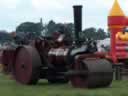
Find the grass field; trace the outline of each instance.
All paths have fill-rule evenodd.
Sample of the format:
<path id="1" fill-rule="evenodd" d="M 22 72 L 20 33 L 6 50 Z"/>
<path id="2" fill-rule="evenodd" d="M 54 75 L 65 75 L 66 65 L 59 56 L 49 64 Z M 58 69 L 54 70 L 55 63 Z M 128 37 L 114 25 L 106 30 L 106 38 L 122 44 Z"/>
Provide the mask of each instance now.
<path id="1" fill-rule="evenodd" d="M 0 74 L 0 96 L 128 96 L 128 81 L 114 81 L 112 85 L 113 86 L 108 88 L 92 89 L 87 89 L 71 88 L 73 87 L 69 84 L 53 85 L 49 85 L 47 82 L 41 81 L 35 86 L 29 86 L 21 85 L 17 83 L 13 80 L 10 80 L 8 76 L 5 76 Z"/>

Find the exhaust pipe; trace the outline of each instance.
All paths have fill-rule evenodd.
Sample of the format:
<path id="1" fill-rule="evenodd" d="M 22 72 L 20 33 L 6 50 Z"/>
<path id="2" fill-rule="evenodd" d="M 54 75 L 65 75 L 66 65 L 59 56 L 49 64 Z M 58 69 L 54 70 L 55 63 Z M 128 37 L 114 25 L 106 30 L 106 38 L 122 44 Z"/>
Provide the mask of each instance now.
<path id="1" fill-rule="evenodd" d="M 73 5 L 74 13 L 74 22 L 75 36 L 75 41 L 76 45 L 80 45 L 80 38 L 79 34 L 82 30 L 82 5 L 75 5 L 74 7 Z"/>

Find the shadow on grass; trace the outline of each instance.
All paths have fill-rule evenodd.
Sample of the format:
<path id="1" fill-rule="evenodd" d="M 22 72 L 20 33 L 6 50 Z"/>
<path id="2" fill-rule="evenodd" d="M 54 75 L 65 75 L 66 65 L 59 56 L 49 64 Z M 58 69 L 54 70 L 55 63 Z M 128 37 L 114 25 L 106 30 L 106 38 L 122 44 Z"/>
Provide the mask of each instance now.
<path id="1" fill-rule="evenodd" d="M 48 81 L 46 80 L 41 80 L 35 85 L 38 86 L 55 86 L 53 85 L 57 86 L 66 85 L 69 83 L 48 83 Z"/>

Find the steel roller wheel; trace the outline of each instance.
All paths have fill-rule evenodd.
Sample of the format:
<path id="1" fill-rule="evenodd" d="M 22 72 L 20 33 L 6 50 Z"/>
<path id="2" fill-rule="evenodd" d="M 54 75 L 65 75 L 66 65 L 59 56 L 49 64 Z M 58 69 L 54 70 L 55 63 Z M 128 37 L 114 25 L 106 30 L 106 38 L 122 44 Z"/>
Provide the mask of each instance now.
<path id="1" fill-rule="evenodd" d="M 8 55 L 6 51 L 3 51 L 2 55 L 2 59 L 3 69 L 4 73 L 8 73 L 9 72 L 8 67 L 8 62 L 9 64 L 8 59 Z"/>
<path id="2" fill-rule="evenodd" d="M 24 84 L 28 84 L 28 85 L 32 84 L 36 84 L 39 78 L 41 63 L 40 57 L 38 53 L 35 48 L 34 48 L 30 46 L 23 46 L 19 48 L 18 49 L 16 53 L 15 63 L 14 72 L 14 76 L 17 82 Z"/>
<path id="3" fill-rule="evenodd" d="M 79 63 L 80 64 L 75 64 L 74 66 L 74 70 L 77 71 L 81 72 L 83 71 L 87 72 L 83 75 L 76 75 L 71 77 L 71 84 L 75 87 L 82 87 L 93 88 L 102 87 L 106 87 L 110 85 L 112 81 L 113 77 L 113 73 L 112 66 L 107 60 L 99 59 L 100 60 L 96 59 L 98 60 L 84 60 Z"/>
<path id="4" fill-rule="evenodd" d="M 3 71 L 4 73 L 8 74 L 12 72 L 13 62 L 14 59 L 13 56 L 14 58 L 13 53 L 15 51 L 10 50 L 4 50 L 2 53 L 2 59 L 1 57 L 2 61 L 1 63 L 3 64 Z"/>

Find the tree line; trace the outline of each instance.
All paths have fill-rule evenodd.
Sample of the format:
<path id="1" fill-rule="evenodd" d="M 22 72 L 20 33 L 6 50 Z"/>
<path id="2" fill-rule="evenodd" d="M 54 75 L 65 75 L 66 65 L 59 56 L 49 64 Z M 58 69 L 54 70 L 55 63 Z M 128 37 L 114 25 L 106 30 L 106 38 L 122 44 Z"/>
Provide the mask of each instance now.
<path id="1" fill-rule="evenodd" d="M 55 32 L 63 32 L 63 34 L 67 34 L 65 35 L 69 37 L 69 39 L 73 39 L 75 38 L 74 33 L 74 24 L 72 23 L 56 23 L 55 21 L 51 20 L 46 24 L 43 24 L 43 23 L 41 18 L 40 22 L 36 23 L 32 22 L 24 22 L 17 26 L 15 32 L 16 30 L 16 33 L 20 35 L 21 33 L 28 34 L 29 34 L 34 37 L 37 36 L 44 36 L 48 37 L 53 36 L 51 35 Z M 91 38 L 95 40 L 102 40 L 108 37 L 109 37 L 109 33 L 105 32 L 104 29 L 100 28 L 91 27 L 89 28 L 84 29 L 82 32 L 81 31 L 79 35 L 81 39 Z M 0 42 L 3 42 L 8 40 L 9 42 L 11 38 L 7 33 L 7 32 L 0 31 Z"/>

